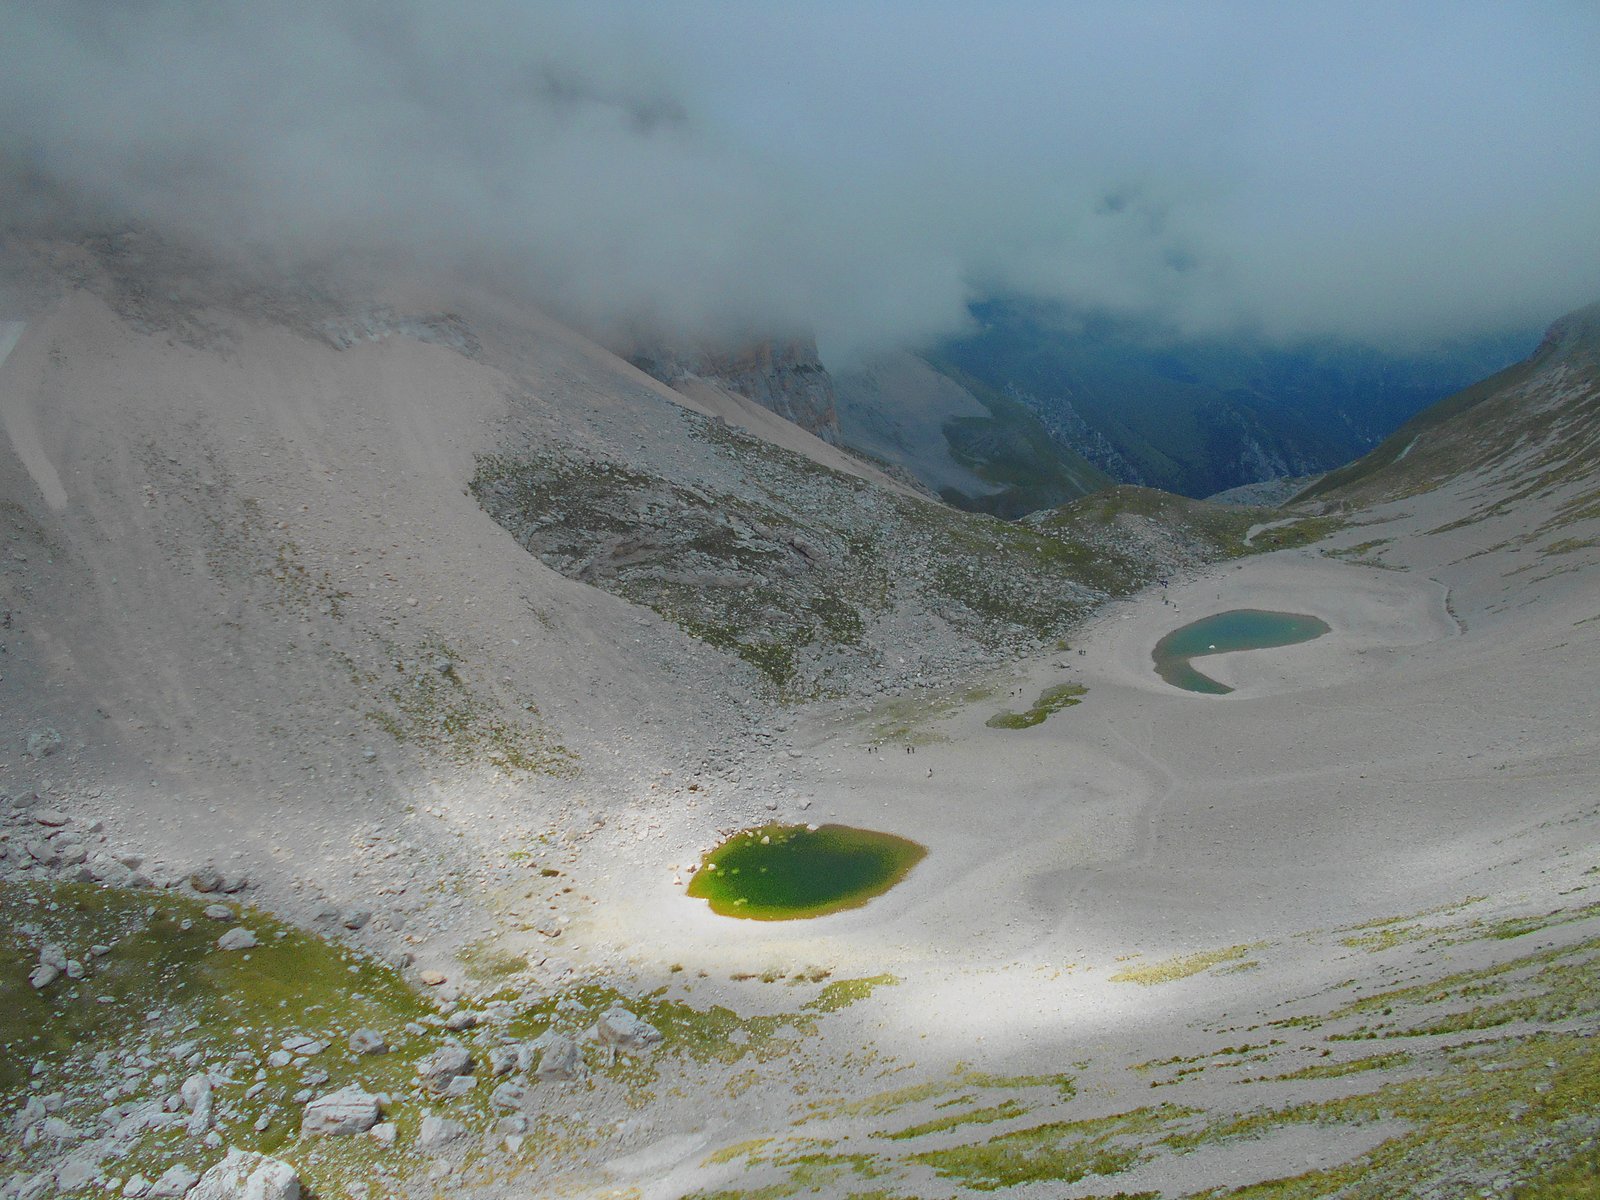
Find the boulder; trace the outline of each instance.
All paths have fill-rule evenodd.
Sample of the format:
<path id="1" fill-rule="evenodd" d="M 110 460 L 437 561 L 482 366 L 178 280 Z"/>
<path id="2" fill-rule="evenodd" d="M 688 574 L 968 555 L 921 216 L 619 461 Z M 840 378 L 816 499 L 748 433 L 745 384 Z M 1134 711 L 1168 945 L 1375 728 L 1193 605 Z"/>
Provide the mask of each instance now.
<path id="1" fill-rule="evenodd" d="M 295 1169 L 287 1163 L 275 1158 L 230 1147 L 224 1159 L 206 1171 L 189 1194 L 189 1200 L 300 1200 L 301 1184 Z"/>
<path id="2" fill-rule="evenodd" d="M 380 1114 L 377 1098 L 355 1085 L 351 1085 L 332 1093 L 310 1100 L 304 1111 L 301 1128 L 302 1136 L 337 1136 L 365 1132 L 377 1124 Z"/>
<path id="3" fill-rule="evenodd" d="M 441 1093 L 448 1090 L 453 1080 L 470 1072 L 472 1065 L 471 1055 L 460 1043 L 448 1042 L 419 1062 L 415 1068 L 425 1087 L 432 1091 Z"/>
<path id="4" fill-rule="evenodd" d="M 383 1035 L 369 1028 L 360 1028 L 349 1035 L 349 1048 L 352 1053 L 363 1056 L 384 1054 L 389 1051 L 389 1047 Z"/>
<path id="5" fill-rule="evenodd" d="M 203 1100 L 209 1098 L 214 1090 L 209 1074 L 198 1072 L 185 1079 L 180 1088 L 180 1095 L 186 1109 L 193 1113 Z"/>
<path id="6" fill-rule="evenodd" d="M 600 1041 L 605 1045 L 627 1051 L 638 1051 L 659 1043 L 663 1037 L 658 1030 L 629 1011 L 619 1006 L 614 1006 L 601 1015 L 595 1028 Z"/>
<path id="7" fill-rule="evenodd" d="M 221 875 L 215 868 L 207 866 L 196 869 L 189 877 L 189 883 L 193 890 L 202 894 L 214 893 L 222 889 L 223 880 Z"/>
<path id="8" fill-rule="evenodd" d="M 420 1150 L 430 1152 L 444 1150 L 466 1138 L 468 1134 L 466 1127 L 458 1121 L 440 1117 L 430 1113 L 424 1116 L 421 1122 L 415 1146 Z"/>
<path id="9" fill-rule="evenodd" d="M 181 1197 L 186 1195 L 199 1179 L 198 1174 L 184 1164 L 175 1164 L 154 1181 L 145 1194 L 150 1197 Z"/>
<path id="10" fill-rule="evenodd" d="M 489 1097 L 491 1105 L 499 1108 L 514 1109 L 520 1108 L 525 1098 L 526 1090 L 524 1086 L 518 1083 L 508 1081 L 502 1083 L 495 1088 Z"/>
<path id="11" fill-rule="evenodd" d="M 488 1053 L 488 1066 L 490 1074 L 494 1076 L 501 1076 L 509 1073 L 518 1065 L 519 1057 L 517 1048 L 509 1046 L 497 1046 L 490 1049 Z"/>
<path id="12" fill-rule="evenodd" d="M 219 949 L 225 951 L 238 951 L 245 950 L 258 946 L 258 941 L 252 930 L 239 926 L 229 930 L 218 938 L 216 944 Z"/>
<path id="13" fill-rule="evenodd" d="M 568 1036 L 554 1035 L 545 1040 L 536 1074 L 537 1078 L 544 1080 L 568 1081 L 580 1078 L 584 1072 L 583 1060 L 576 1040 Z"/>

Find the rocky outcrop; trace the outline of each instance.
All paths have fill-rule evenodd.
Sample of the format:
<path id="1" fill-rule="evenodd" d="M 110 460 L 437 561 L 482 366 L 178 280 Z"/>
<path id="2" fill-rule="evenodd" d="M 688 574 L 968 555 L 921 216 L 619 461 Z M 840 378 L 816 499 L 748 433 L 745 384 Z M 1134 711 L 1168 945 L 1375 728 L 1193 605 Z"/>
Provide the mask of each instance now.
<path id="1" fill-rule="evenodd" d="M 230 1147 L 225 1158 L 206 1172 L 188 1194 L 191 1200 L 298 1200 L 302 1193 L 300 1181 L 293 1167 L 278 1159 Z"/>
<path id="2" fill-rule="evenodd" d="M 695 376 L 750 399 L 831 444 L 839 443 L 840 433 L 834 382 L 818 357 L 816 345 L 811 338 L 761 340 L 731 350 L 703 348 L 687 351 L 663 348 L 638 351 L 630 357 L 633 364 L 671 387 L 688 377 Z"/>

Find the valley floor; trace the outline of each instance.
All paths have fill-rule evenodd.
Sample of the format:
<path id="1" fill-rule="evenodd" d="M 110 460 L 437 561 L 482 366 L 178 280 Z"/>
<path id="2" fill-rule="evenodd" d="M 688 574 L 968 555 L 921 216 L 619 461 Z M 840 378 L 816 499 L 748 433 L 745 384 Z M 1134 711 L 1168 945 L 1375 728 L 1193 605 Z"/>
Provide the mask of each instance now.
<path id="1" fill-rule="evenodd" d="M 931 852 L 906 883 L 860 910 L 793 924 L 728 921 L 675 894 L 667 866 L 635 854 L 617 866 L 583 935 L 634 947 L 641 971 L 675 962 L 718 978 L 825 963 L 843 975 L 895 975 L 854 1013 L 873 1050 L 919 1079 L 969 1068 L 1001 1077 L 1064 1073 L 1076 1077 L 1076 1099 L 1050 1110 L 1054 1120 L 1100 1119 L 1161 1101 L 1210 1113 L 1266 1103 L 1283 1108 L 1351 1094 L 1344 1074 L 1317 1071 L 1332 1044 L 1306 1033 L 1370 994 L 1432 978 L 1499 970 L 1524 952 L 1574 946 L 1587 959 L 1600 929 L 1595 853 L 1597 736 L 1592 700 L 1600 624 L 1577 588 L 1511 621 L 1462 631 L 1439 580 L 1307 549 L 1229 564 L 1110 606 L 1066 649 L 996 677 L 988 694 L 959 706 L 824 712 L 802 725 L 814 800 L 789 818 L 877 827 L 922 841 Z M 1180 1195 L 1338 1166 L 1418 1127 L 1401 1119 L 1318 1125 L 1303 1114 L 1278 1130 L 1194 1147 L 1181 1140 L 1127 1170 L 1041 1195 L 1090 1195 L 1112 1190 Z M 1333 626 L 1330 635 L 1302 645 L 1206 659 L 1205 670 L 1238 689 L 1224 698 L 1181 693 L 1152 674 L 1149 649 L 1165 631 L 1209 613 L 1241 606 L 1313 613 Z M 1088 686 L 1083 702 L 1028 730 L 992 729 L 984 721 L 1065 679 Z M 697 1123 L 683 1162 L 754 1135 L 786 1136 L 733 1113 Z M 1454 1038 L 1410 1036 L 1390 1065 L 1449 1058 L 1453 1045 L 1484 1040 L 1471 1031 Z M 944 1195 L 952 1185 L 922 1169 L 910 1195 Z M 873 1146 L 832 1124 L 839 1155 Z M 1040 1122 L 1033 1110 L 985 1132 L 1004 1135 Z M 680 1195 L 684 1173 L 642 1191 L 645 1196 Z M 1302 1080 L 1244 1089 L 1243 1081 L 1299 1072 Z M 1340 536 L 1321 551 L 1361 542 L 1366 529 Z M 1506 922 L 1531 921 L 1520 941 L 1505 937 Z M 1585 1017 L 1592 1026 L 1600 996 L 1589 995 Z"/>

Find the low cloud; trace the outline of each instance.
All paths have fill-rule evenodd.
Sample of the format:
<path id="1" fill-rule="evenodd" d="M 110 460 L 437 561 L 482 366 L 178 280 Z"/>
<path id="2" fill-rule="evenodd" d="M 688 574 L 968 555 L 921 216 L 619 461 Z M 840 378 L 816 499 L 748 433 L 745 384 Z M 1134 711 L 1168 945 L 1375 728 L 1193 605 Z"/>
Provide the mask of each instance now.
<path id="1" fill-rule="evenodd" d="M 357 252 L 491 274 L 596 330 L 646 328 L 672 338 L 813 329 L 833 355 L 922 342 L 961 329 L 972 298 L 1015 292 L 1082 310 L 1138 315 L 1185 333 L 1242 331 L 1278 339 L 1333 335 L 1397 346 L 1536 324 L 1600 296 L 1599 11 L 1589 4 L 936 4 L 580 3 L 254 0 L 248 3 L 7 3 L 0 47 L 0 157 L 11 177 L 0 195 L 69 195 L 89 212 L 310 262 Z"/>

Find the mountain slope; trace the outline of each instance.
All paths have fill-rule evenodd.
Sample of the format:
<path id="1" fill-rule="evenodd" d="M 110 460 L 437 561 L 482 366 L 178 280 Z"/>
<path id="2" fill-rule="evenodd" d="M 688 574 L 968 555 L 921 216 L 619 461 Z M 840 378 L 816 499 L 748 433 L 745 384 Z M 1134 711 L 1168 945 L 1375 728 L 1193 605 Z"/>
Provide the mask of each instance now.
<path id="1" fill-rule="evenodd" d="M 941 369 L 909 353 L 886 356 L 837 378 L 842 441 L 905 470 L 956 507 L 1011 518 L 1060 505 L 1111 485 L 1112 480 L 1021 404 L 952 368 Z"/>
<path id="2" fill-rule="evenodd" d="M 1347 503 L 1367 504 L 1427 491 L 1463 477 L 1490 476 L 1501 494 L 1494 504 L 1506 504 L 1596 475 L 1600 463 L 1600 303 L 1571 313 L 1553 324 L 1531 356 L 1429 408 L 1405 424 L 1366 456 L 1324 477 L 1296 499 L 1336 498 Z M 1600 499 L 1600 492 L 1582 490 L 1568 502 L 1575 515 Z"/>
<path id="3" fill-rule="evenodd" d="M 1052 1194 L 1444 1196 L 1521 1189 L 1586 1149 L 1600 1080 L 1600 906 L 1595 879 L 1599 517 L 1537 531 L 1593 487 L 1588 331 L 1570 322 L 1503 411 L 1514 447 L 1483 426 L 1451 466 L 1356 504 L 1332 492 L 1322 517 L 1223 507 L 1123 485 L 1013 523 L 939 505 L 718 384 L 678 393 L 524 304 L 443 282 L 368 288 L 242 277 L 146 238 L 9 245 L 0 261 L 0 785 L 0 1198 L 87 1194 L 212 1165 L 231 1146 L 280 1156 L 318 1193 L 468 1197 L 979 1196 L 1025 1184 Z M 718 917 L 683 886 L 731 832 L 827 823 L 897 833 L 928 851 L 906 879 L 864 906 L 808 921 Z M 1330 629 L 1312 643 L 1208 658 L 1229 696 L 1184 693 L 1154 674 L 1151 647 L 1180 624 L 1241 607 L 1318 615 Z M 380 1096 L 392 1143 L 301 1134 L 307 1099 L 348 1083 Z M 460 1084 L 422 1078 L 437 1051 L 473 1065 Z M 345 1053 L 359 1026 L 376 1030 L 390 1054 Z"/>
<path id="4" fill-rule="evenodd" d="M 1173 342 L 1133 323 L 1104 318 L 1068 321 L 1060 314 L 1017 302 L 994 302 L 973 306 L 980 332 L 942 344 L 935 356 L 1021 402 L 1115 479 L 1201 496 L 1262 479 L 1313 473 L 1340 465 L 1374 445 L 1395 426 L 1427 405 L 1514 357 L 1517 339 L 1491 339 L 1435 355 L 1406 357 L 1333 344 L 1284 349 L 1238 340 Z"/>

